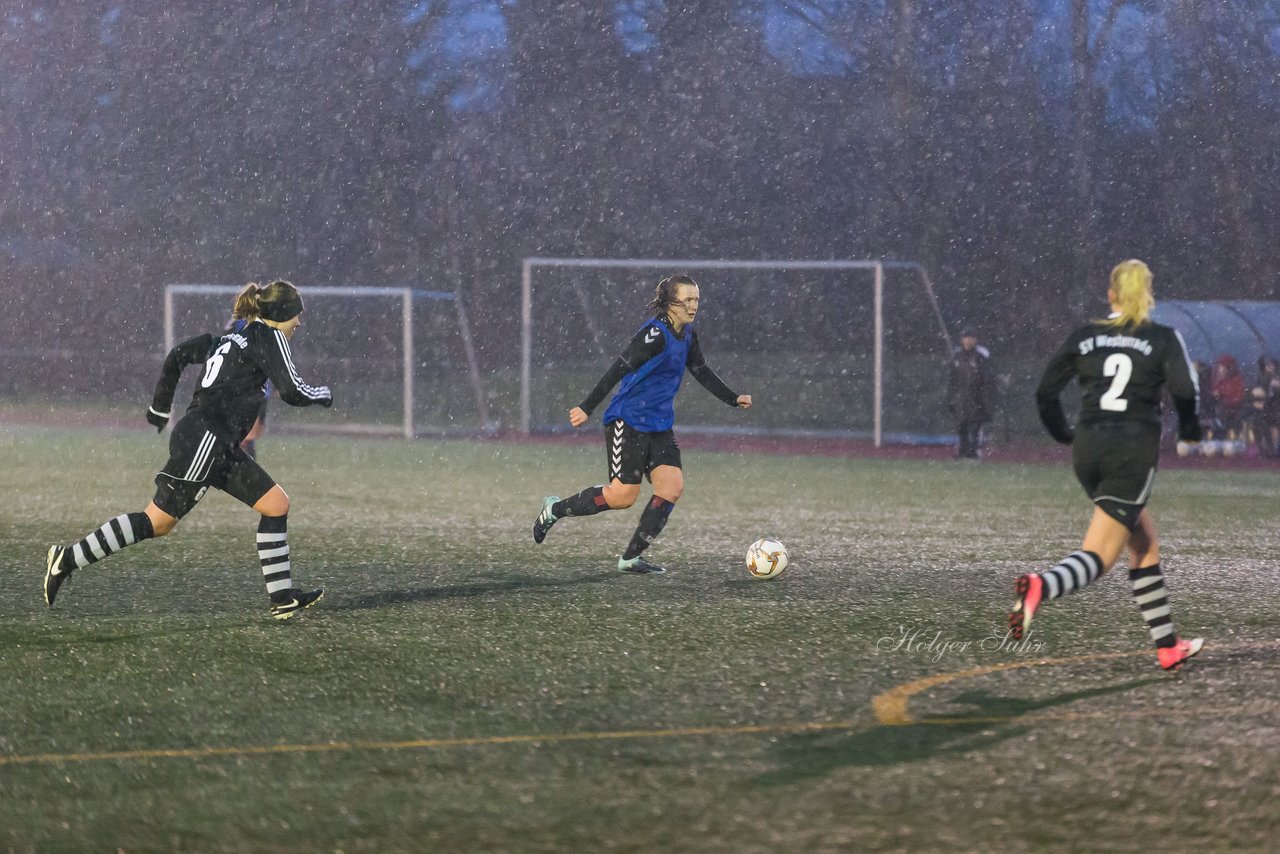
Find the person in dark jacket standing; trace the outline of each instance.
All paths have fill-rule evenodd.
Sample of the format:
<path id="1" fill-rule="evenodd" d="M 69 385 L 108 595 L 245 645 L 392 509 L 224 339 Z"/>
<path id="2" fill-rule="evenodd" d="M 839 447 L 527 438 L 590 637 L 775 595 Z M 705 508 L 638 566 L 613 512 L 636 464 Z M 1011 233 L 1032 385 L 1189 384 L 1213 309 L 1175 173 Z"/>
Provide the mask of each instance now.
<path id="1" fill-rule="evenodd" d="M 982 431 L 985 425 L 991 421 L 994 395 L 994 382 L 989 351 L 978 344 L 977 335 L 967 330 L 961 335 L 961 344 L 953 353 L 950 365 L 947 393 L 947 409 L 955 420 L 958 436 L 957 459 L 978 459 L 980 454 Z"/>

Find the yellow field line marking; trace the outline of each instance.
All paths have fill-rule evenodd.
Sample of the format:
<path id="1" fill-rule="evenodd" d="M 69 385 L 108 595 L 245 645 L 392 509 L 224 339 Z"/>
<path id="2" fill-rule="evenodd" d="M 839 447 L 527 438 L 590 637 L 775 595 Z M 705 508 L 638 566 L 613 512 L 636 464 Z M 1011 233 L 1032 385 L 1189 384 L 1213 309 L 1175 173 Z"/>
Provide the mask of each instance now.
<path id="1" fill-rule="evenodd" d="M 878 723 L 889 726 L 898 726 L 917 723 L 907 712 L 907 705 L 912 697 L 931 688 L 954 681 L 997 672 L 1040 666 L 1044 666 L 1129 657 L 1152 654 L 1145 650 L 1140 652 L 1104 653 L 1053 659 L 1034 659 L 997 664 L 938 674 L 909 682 L 874 697 L 872 701 L 873 712 Z"/>
<path id="2" fill-rule="evenodd" d="M 658 730 L 633 730 L 476 737 L 421 739 L 401 741 L 339 741 L 322 743 L 251 746 L 204 747 L 180 749 L 147 749 L 143 750 L 0 756 L 0 765 L 39 764 L 170 758 L 185 758 L 339 752 L 362 750 L 394 750 L 525 744 L 548 744 L 569 742 L 753 734 L 783 734 L 869 728 L 873 725 L 864 720 L 760 725 L 693 727 Z"/>
<path id="3" fill-rule="evenodd" d="M 911 698 L 938 685 L 997 672 L 1040 666 L 1054 666 L 1084 662 L 1152 655 L 1151 649 L 1131 652 L 1090 654 L 1059 658 L 1040 658 L 972 668 L 929 676 L 896 687 L 873 698 L 872 707 L 877 723 L 887 726 L 900 726 L 923 723 L 930 724 L 957 724 L 1004 720 L 1045 718 L 1064 719 L 1092 716 L 1092 713 L 1063 713 L 998 717 L 913 719 L 907 710 Z M 1257 641 L 1232 644 L 1216 644 L 1211 648 L 1216 652 L 1255 648 L 1265 648 L 1280 645 L 1280 641 Z M 1104 717 L 1140 716 L 1144 713 L 1128 714 L 1112 711 L 1098 715 Z"/>
<path id="4" fill-rule="evenodd" d="M 762 734 L 794 734 L 810 732 L 870 730 L 875 726 L 998 724 L 1014 721 L 1110 719 L 1197 714 L 1231 715 L 1248 713 L 1244 708 L 1186 711 L 1164 709 L 1029 713 L 1004 716 L 979 716 L 915 719 L 906 712 L 910 698 L 937 685 L 1002 671 L 1149 655 L 1149 650 L 1010 662 L 933 675 L 909 682 L 874 697 L 871 704 L 876 721 L 858 720 L 753 725 L 689 727 L 684 728 L 421 739 L 398 741 L 355 740 L 305 744 L 148 749 L 121 751 L 0 755 L 0 766 L 180 758 L 210 758 L 230 756 L 281 755 L 347 752 L 363 750 L 395 750 L 601 741 Z M 1215 645 L 1215 651 L 1278 646 L 1280 641 Z"/>

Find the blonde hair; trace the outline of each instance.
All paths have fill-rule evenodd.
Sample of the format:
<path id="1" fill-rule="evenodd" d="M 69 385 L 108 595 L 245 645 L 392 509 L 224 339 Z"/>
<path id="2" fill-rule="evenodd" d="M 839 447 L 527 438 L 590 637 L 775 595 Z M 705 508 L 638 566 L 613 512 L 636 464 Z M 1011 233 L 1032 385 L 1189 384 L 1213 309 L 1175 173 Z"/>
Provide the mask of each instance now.
<path id="1" fill-rule="evenodd" d="M 239 320 L 248 320 L 257 316 L 258 309 L 258 299 L 259 285 L 254 282 L 249 282 L 237 295 L 234 302 L 231 318 L 233 322 Z"/>
<path id="2" fill-rule="evenodd" d="M 1113 269 L 1110 276 L 1110 286 L 1113 305 L 1117 312 L 1116 316 L 1101 321 L 1108 325 L 1124 328 L 1140 325 L 1148 320 L 1155 305 L 1153 290 L 1153 273 L 1143 261 L 1136 259 L 1130 259 L 1117 264 Z"/>

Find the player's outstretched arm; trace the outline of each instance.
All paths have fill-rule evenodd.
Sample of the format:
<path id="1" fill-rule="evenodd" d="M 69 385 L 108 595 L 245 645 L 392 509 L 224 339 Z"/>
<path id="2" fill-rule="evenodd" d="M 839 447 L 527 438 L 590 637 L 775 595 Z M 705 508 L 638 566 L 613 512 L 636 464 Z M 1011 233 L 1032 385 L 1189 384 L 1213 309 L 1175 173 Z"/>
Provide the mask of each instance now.
<path id="1" fill-rule="evenodd" d="M 266 341 L 265 345 L 257 344 L 262 366 L 281 399 L 291 406 L 304 406 L 318 404 L 327 408 L 333 404 L 332 394 L 328 386 L 312 386 L 302 380 L 293 364 L 287 338 L 281 330 L 272 328 L 270 337 Z"/>
<path id="2" fill-rule="evenodd" d="M 1198 381 L 1186 349 L 1184 340 L 1178 330 L 1173 330 L 1173 341 L 1168 350 L 1164 367 L 1167 380 L 1167 386 L 1178 416 L 1179 424 L 1179 440 L 1186 442 L 1200 442 L 1203 436 L 1199 415 L 1199 392 Z"/>
<path id="3" fill-rule="evenodd" d="M 693 335 L 686 360 L 686 367 L 690 374 L 705 388 L 723 402 L 731 406 L 746 408 L 751 404 L 750 395 L 740 395 L 733 391 L 705 362 L 696 333 L 690 333 Z"/>
<path id="4" fill-rule="evenodd" d="M 1074 438 L 1074 431 L 1068 421 L 1059 396 L 1076 374 L 1074 335 L 1051 360 L 1042 377 L 1036 392 L 1036 401 L 1040 418 L 1047 431 L 1058 443 L 1071 444 Z"/>
<path id="5" fill-rule="evenodd" d="M 154 391 L 151 404 L 146 415 L 147 422 L 161 432 L 170 420 L 172 403 L 181 374 L 185 367 L 203 362 L 208 356 L 215 340 L 214 335 L 204 334 L 183 341 L 170 350 L 163 363 L 161 374 Z"/>
<path id="6" fill-rule="evenodd" d="M 636 370 L 660 352 L 665 346 L 665 338 L 661 334 L 661 327 L 645 325 L 635 334 L 622 355 L 618 357 L 579 406 L 571 409 L 569 415 L 570 423 L 575 427 L 581 426 L 623 377 Z M 581 412 L 581 418 L 575 422 L 575 411 Z"/>
<path id="7" fill-rule="evenodd" d="M 618 357 L 579 406 L 571 409 L 569 415 L 570 423 L 575 427 L 581 426 L 612 389 L 631 369 L 623 357 Z M 574 423 L 574 411 L 582 413 L 582 417 L 580 423 Z"/>

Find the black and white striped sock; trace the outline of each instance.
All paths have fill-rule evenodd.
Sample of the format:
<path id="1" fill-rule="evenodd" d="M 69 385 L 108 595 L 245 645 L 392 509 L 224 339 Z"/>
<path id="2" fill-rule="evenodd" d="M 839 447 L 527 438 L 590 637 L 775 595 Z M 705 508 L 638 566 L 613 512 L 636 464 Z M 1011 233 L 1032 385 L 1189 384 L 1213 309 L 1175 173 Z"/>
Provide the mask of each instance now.
<path id="1" fill-rule="evenodd" d="M 291 570 L 289 548 L 287 541 L 287 515 L 273 517 L 263 516 L 260 521 L 257 534 L 257 547 L 267 592 L 273 600 L 287 600 L 289 592 L 292 588 Z"/>
<path id="2" fill-rule="evenodd" d="M 1054 599 L 1079 590 L 1096 580 L 1102 572 L 1102 564 L 1098 555 L 1090 551 L 1078 550 L 1065 558 L 1051 569 L 1041 574 L 1044 585 L 1044 600 Z"/>
<path id="3" fill-rule="evenodd" d="M 123 548 L 154 536 L 151 520 L 142 512 L 117 515 L 64 552 L 61 564 L 62 571 L 81 569 L 118 551 Z"/>
<path id="4" fill-rule="evenodd" d="M 1173 647 L 1177 641 L 1161 567 L 1159 563 L 1152 566 L 1129 570 L 1129 578 L 1134 598 L 1149 629 L 1152 639 L 1157 647 Z"/>

